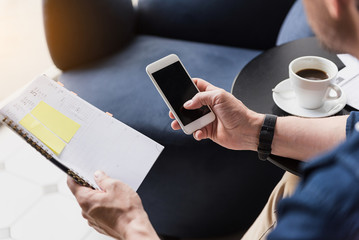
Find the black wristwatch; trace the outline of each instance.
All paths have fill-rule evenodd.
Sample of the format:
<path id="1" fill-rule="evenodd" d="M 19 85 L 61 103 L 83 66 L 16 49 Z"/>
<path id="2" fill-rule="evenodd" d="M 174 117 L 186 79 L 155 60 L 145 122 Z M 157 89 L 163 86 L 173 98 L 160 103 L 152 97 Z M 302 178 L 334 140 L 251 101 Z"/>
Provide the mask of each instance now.
<path id="1" fill-rule="evenodd" d="M 259 138 L 259 143 L 257 151 L 258 151 L 258 155 L 259 159 L 264 161 L 268 158 L 271 153 L 271 147 L 274 134 L 275 124 L 276 124 L 277 116 L 268 114 L 266 114 L 260 133 Z"/>

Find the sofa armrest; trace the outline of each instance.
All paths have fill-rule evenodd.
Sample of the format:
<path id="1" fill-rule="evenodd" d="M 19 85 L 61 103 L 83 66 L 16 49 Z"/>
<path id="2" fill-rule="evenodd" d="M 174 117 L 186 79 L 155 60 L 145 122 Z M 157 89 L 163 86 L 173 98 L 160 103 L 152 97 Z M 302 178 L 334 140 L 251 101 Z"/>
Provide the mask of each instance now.
<path id="1" fill-rule="evenodd" d="M 130 40 L 133 35 L 134 29 L 135 14 L 131 0 L 43 0 L 43 13 L 45 32 L 47 42 L 50 54 L 56 66 L 63 71 L 94 60 L 103 57 L 116 51 L 125 45 Z"/>

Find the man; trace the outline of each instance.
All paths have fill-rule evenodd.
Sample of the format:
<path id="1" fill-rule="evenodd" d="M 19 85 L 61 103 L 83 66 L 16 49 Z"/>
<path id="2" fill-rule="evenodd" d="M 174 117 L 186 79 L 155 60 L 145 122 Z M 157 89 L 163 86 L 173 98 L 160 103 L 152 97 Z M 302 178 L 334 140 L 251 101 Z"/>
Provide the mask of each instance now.
<path id="1" fill-rule="evenodd" d="M 359 179 L 359 133 L 354 130 L 355 122 L 359 120 L 359 113 L 355 112 L 349 116 L 341 116 L 319 119 L 305 119 L 294 117 L 279 117 L 276 122 L 272 144 L 272 153 L 278 155 L 307 161 L 311 158 L 334 148 L 334 150 L 307 164 L 304 170 L 304 177 L 293 196 L 282 201 L 279 207 L 279 216 L 278 225 L 269 236 L 269 239 L 347 239 L 359 238 L 359 188 L 357 187 Z M 159 239 L 152 226 L 137 194 L 125 184 L 110 178 L 101 172 L 95 172 L 95 179 L 103 191 L 93 190 L 76 185 L 72 179 L 68 178 L 68 184 L 83 210 L 83 215 L 95 229 L 118 239 Z M 225 147 L 237 150 L 257 150 L 261 128 L 266 116 L 252 111 L 247 108 L 230 94 L 200 79 L 194 79 L 201 92 L 184 105 L 189 109 L 194 109 L 206 104 L 211 106 L 217 117 L 216 121 L 193 134 L 195 139 L 200 140 L 208 138 Z M 324 45 L 331 49 L 336 51 L 349 53 L 359 58 L 359 19 L 358 0 L 304 0 L 305 7 L 311 26 Z M 272 228 L 262 228 L 257 226 L 266 221 L 263 217 L 257 221 L 243 238 L 250 239 L 264 239 Z M 177 131 L 180 125 L 174 120 L 171 127 Z M 278 198 L 268 207 L 276 209 Z M 286 186 L 288 178 L 284 178 L 279 187 Z M 274 195 L 280 199 L 284 194 Z M 260 216 L 266 216 L 265 211 Z M 345 141 L 340 147 L 336 146 Z"/>

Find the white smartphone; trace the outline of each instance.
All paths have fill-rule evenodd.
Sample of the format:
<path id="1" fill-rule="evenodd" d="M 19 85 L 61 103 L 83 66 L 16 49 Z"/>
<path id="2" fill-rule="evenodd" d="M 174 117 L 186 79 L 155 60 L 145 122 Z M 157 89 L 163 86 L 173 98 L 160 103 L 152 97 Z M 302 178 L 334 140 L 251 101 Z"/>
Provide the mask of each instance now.
<path id="1" fill-rule="evenodd" d="M 172 54 L 150 64 L 146 67 L 146 71 L 160 94 L 178 122 L 185 134 L 191 134 L 195 131 L 202 128 L 215 120 L 215 115 L 209 106 L 203 106 L 199 109 L 191 110 L 185 109 L 183 106 L 185 102 L 193 98 L 199 91 L 177 55 Z"/>

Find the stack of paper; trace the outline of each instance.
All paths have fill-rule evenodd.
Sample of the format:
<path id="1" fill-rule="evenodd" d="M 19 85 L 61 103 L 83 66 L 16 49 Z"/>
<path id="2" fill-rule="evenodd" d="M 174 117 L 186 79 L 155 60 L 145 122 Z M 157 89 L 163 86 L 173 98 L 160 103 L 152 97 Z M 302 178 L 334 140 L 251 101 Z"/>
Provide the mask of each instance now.
<path id="1" fill-rule="evenodd" d="M 347 104 L 352 107 L 359 110 L 359 60 L 352 56 L 348 54 L 338 54 L 338 56 L 345 65 L 346 67 L 339 71 L 338 76 L 335 82 L 335 83 L 341 87 L 347 96 Z"/>

